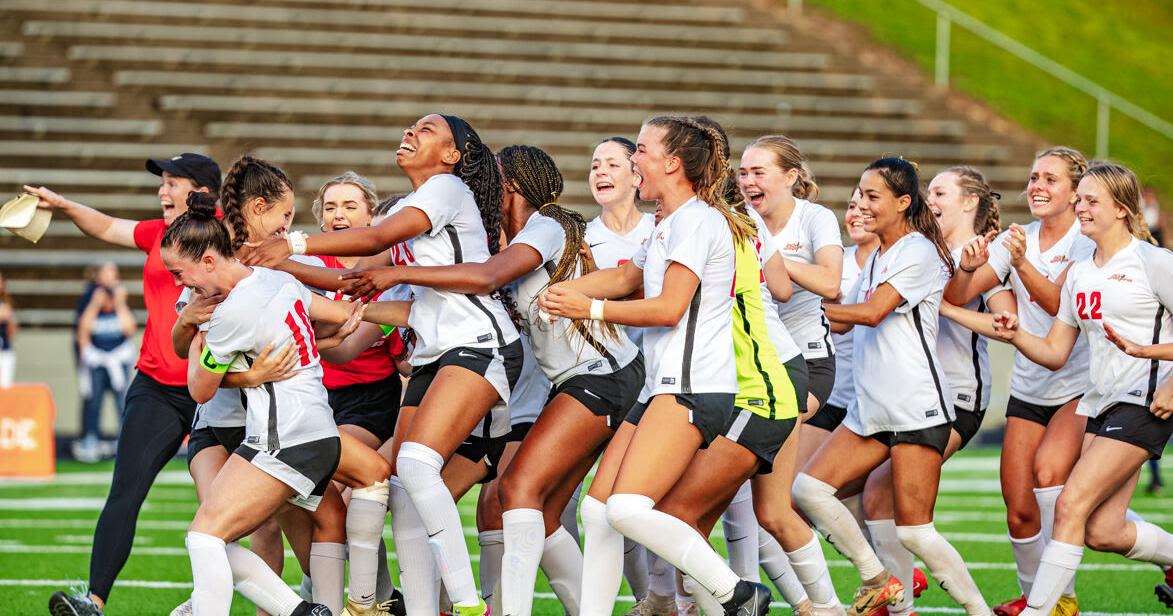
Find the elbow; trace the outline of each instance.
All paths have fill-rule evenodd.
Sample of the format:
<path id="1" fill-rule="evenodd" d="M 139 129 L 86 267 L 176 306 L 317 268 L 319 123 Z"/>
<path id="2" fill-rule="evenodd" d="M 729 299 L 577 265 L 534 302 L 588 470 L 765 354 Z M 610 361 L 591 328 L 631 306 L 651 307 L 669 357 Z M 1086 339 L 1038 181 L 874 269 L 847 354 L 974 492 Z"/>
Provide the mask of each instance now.
<path id="1" fill-rule="evenodd" d="M 816 294 L 825 299 L 834 301 L 838 298 L 841 292 L 839 281 L 834 281 L 834 284 L 829 283 L 814 291 Z"/>
<path id="2" fill-rule="evenodd" d="M 872 312 L 870 311 L 863 316 L 860 324 L 870 327 L 876 327 L 882 322 L 885 315 L 878 312 Z"/>
<path id="3" fill-rule="evenodd" d="M 211 400 L 214 397 L 216 390 L 215 388 L 206 388 L 193 385 L 189 387 L 189 392 L 193 400 L 198 404 L 205 404 Z"/>

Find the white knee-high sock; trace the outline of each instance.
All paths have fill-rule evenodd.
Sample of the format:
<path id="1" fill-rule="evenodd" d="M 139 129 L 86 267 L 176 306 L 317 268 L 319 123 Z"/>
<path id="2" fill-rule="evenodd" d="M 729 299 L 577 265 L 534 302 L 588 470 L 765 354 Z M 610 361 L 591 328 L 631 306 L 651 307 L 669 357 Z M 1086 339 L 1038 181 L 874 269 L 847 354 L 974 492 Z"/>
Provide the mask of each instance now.
<path id="1" fill-rule="evenodd" d="M 408 616 L 436 616 L 439 598 L 435 589 L 437 576 L 433 555 L 427 543 L 427 532 L 416 508 L 405 488 L 401 484 L 397 476 L 393 476 L 390 481 L 390 499 L 391 521 L 400 575 L 400 581 L 404 594 L 404 603 Z"/>
<path id="2" fill-rule="evenodd" d="M 866 523 L 866 516 L 863 504 L 863 494 L 861 493 L 840 500 L 851 513 L 857 524 L 868 538 L 870 541 L 869 529 Z"/>
<path id="3" fill-rule="evenodd" d="M 250 550 L 234 542 L 226 545 L 225 550 L 231 570 L 234 585 L 241 595 L 253 602 L 257 607 L 274 616 L 288 615 L 300 605 L 302 598 L 296 593 L 258 556 Z"/>
<path id="4" fill-rule="evenodd" d="M 1045 547 L 1045 542 L 1041 532 L 1032 537 L 1021 539 L 1010 536 L 1009 539 L 1011 543 L 1015 560 L 1018 579 L 1023 596 L 1029 596 L 1038 570 L 1040 560 Z"/>
<path id="5" fill-rule="evenodd" d="M 740 578 L 753 580 L 758 579 L 759 553 L 757 535 L 758 524 L 754 511 L 750 484 L 747 480 L 742 486 L 722 516 L 722 522 L 730 567 Z"/>
<path id="6" fill-rule="evenodd" d="M 347 543 L 349 550 L 349 598 L 361 607 L 370 607 L 375 603 L 377 583 L 379 552 L 389 496 L 389 485 L 387 481 L 382 481 L 368 487 L 353 489 L 346 516 Z"/>
<path id="7" fill-rule="evenodd" d="M 807 544 L 795 551 L 786 553 L 796 576 L 815 608 L 823 608 L 834 609 L 840 607 L 838 602 L 821 545 L 816 534 L 812 532 L 810 540 Z"/>
<path id="8" fill-rule="evenodd" d="M 606 505 L 588 495 L 582 499 L 581 511 L 584 530 L 584 558 L 581 599 L 581 616 L 611 616 L 619 591 L 622 572 L 623 536 L 607 522 Z"/>
<path id="9" fill-rule="evenodd" d="M 911 611 L 914 605 L 913 594 L 910 590 L 913 588 L 913 575 L 914 563 L 913 554 L 903 545 L 898 535 L 896 523 L 892 518 L 882 520 L 866 520 L 872 545 L 884 566 L 908 589 L 899 603 L 889 606 L 889 612 L 896 615 L 905 614 Z"/>
<path id="10" fill-rule="evenodd" d="M 614 494 L 607 501 L 607 520 L 618 531 L 642 544 L 675 566 L 683 573 L 691 576 L 722 603 L 729 601 L 740 578 L 734 573 L 703 537 L 684 522 L 670 515 L 654 510 L 654 502 L 646 496 L 635 494 Z"/>
<path id="11" fill-rule="evenodd" d="M 648 585 L 648 592 L 663 596 L 672 597 L 676 592 L 676 569 L 670 564 L 658 555 L 640 545 L 640 549 L 646 556 L 646 561 Z"/>
<path id="12" fill-rule="evenodd" d="M 311 543 L 310 562 L 314 602 L 327 606 L 333 613 L 341 613 L 342 608 L 345 604 L 344 597 L 344 588 L 346 561 L 346 545 L 338 543 L 323 543 Z"/>
<path id="13" fill-rule="evenodd" d="M 577 543 L 567 530 L 561 526 L 545 539 L 540 562 L 540 566 L 555 594 L 562 603 L 566 611 L 572 616 L 579 616 L 581 600 L 580 594 L 583 572 L 583 555 Z"/>
<path id="14" fill-rule="evenodd" d="M 396 466 L 398 475 L 418 511 L 427 511 L 428 515 L 422 519 L 428 535 L 427 541 L 432 550 L 447 592 L 455 606 L 474 607 L 480 603 L 472 573 L 471 564 L 458 510 L 440 475 L 444 461 L 441 455 L 425 445 L 413 442 L 405 442 L 400 448 Z"/>
<path id="15" fill-rule="evenodd" d="M 504 530 L 489 530 L 478 532 L 478 544 L 480 548 L 479 581 L 482 591 L 482 597 L 490 607 L 492 614 L 504 614 L 501 608 L 499 591 L 503 556 L 505 551 L 504 536 Z"/>
<path id="16" fill-rule="evenodd" d="M 1028 608 L 1021 613 L 1025 616 L 1045 616 L 1050 614 L 1069 583 L 1074 579 L 1076 571 L 1082 559 L 1084 547 L 1051 540 L 1044 551 L 1032 589 L 1028 599 Z"/>
<path id="17" fill-rule="evenodd" d="M 720 602 L 707 590 L 694 579 L 690 576 L 684 575 L 682 581 L 683 590 L 691 597 L 700 608 L 701 612 L 707 615 L 710 614 L 719 615 L 724 614 L 724 608 Z"/>
<path id="18" fill-rule="evenodd" d="M 784 600 L 792 606 L 797 606 L 808 599 L 808 594 L 799 580 L 789 557 L 777 540 L 766 530 L 759 527 L 758 532 L 759 556 L 761 566 Z"/>
<path id="19" fill-rule="evenodd" d="M 312 577 L 307 573 L 303 572 L 302 580 L 298 590 L 298 593 L 302 600 L 308 602 L 312 602 Z"/>
<path id="20" fill-rule="evenodd" d="M 1153 563 L 1163 568 L 1173 566 L 1173 535 L 1150 523 L 1143 521 L 1132 522 L 1136 528 L 1136 536 L 1135 543 L 1125 555 L 1128 559 Z"/>
<path id="21" fill-rule="evenodd" d="M 632 591 L 633 596 L 638 600 L 642 599 L 647 593 L 649 589 L 649 580 L 648 553 L 643 546 L 628 538 L 623 538 L 623 575 Z"/>
<path id="22" fill-rule="evenodd" d="M 883 565 L 872 549 L 851 513 L 835 496 L 836 488 L 804 473 L 798 473 L 792 489 L 792 496 L 794 501 L 833 547 L 852 562 L 859 572 L 862 580 L 866 582 L 880 576 L 885 570 Z"/>
<path id="23" fill-rule="evenodd" d="M 578 511 L 582 489 L 582 483 L 580 483 L 560 515 L 560 524 L 580 546 L 581 551 L 580 535 L 578 523 Z"/>
<path id="24" fill-rule="evenodd" d="M 1034 488 L 1034 492 L 1040 512 L 1041 535 L 1044 541 L 1044 546 L 1051 541 L 1053 530 L 1056 505 L 1063 489 L 1063 485 L 1044 488 Z M 1062 595 L 1069 596 L 1074 596 L 1074 578 L 1064 590 Z"/>
<path id="25" fill-rule="evenodd" d="M 387 554 L 385 542 L 380 535 L 378 549 L 377 562 L 378 566 L 376 580 L 376 602 L 380 603 L 386 601 L 392 597 L 395 587 L 391 579 L 387 559 Z"/>
<path id="26" fill-rule="evenodd" d="M 502 590 L 501 603 L 504 616 L 529 616 L 532 610 L 533 593 L 539 564 L 544 546 L 545 534 L 543 513 L 538 509 L 518 508 L 503 512 L 504 550 L 501 573 L 501 584 Z"/>
<path id="27" fill-rule="evenodd" d="M 184 539 L 191 562 L 193 581 L 193 590 L 192 594 L 193 608 L 202 616 L 227 616 L 230 612 L 233 595 L 233 582 L 231 569 L 226 552 L 225 542 L 218 538 L 207 534 L 189 531 Z"/>
<path id="28" fill-rule="evenodd" d="M 947 593 L 964 608 L 969 616 L 989 616 L 991 612 L 957 550 L 942 536 L 936 531 L 933 523 L 914 526 L 897 526 L 896 531 L 901 543 L 924 562 L 933 576 Z"/>

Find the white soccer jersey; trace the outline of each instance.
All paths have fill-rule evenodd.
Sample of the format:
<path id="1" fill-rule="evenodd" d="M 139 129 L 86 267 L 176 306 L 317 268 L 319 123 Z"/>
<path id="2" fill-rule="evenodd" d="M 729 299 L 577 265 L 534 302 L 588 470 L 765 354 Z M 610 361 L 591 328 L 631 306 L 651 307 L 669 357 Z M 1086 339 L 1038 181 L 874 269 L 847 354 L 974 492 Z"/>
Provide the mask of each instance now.
<path id="1" fill-rule="evenodd" d="M 198 429 L 208 427 L 238 427 L 246 425 L 246 412 L 240 390 L 233 388 L 219 388 L 210 401 L 196 406 L 192 429 Z M 190 303 L 193 292 L 191 288 L 185 287 L 175 305 L 176 313 L 180 312 Z M 211 321 L 202 323 L 198 327 L 199 332 L 207 332 Z"/>
<path id="2" fill-rule="evenodd" d="M 239 282 L 213 312 L 206 343 L 206 350 L 218 364 L 231 366 L 230 371 L 243 371 L 270 342 L 278 349 L 292 341 L 298 355 L 298 370 L 291 378 L 243 390 L 247 398 L 246 445 L 262 451 L 270 451 L 338 435 L 322 378 L 322 371 L 309 313 L 312 293 L 287 273 L 254 267 L 251 274 Z"/>
<path id="3" fill-rule="evenodd" d="M 914 431 L 950 422 L 953 418 L 952 397 L 936 354 L 939 307 L 948 275 L 933 243 L 916 231 L 901 238 L 882 255 L 872 254 L 854 288 L 853 303 L 865 303 L 880 285 L 888 282 L 905 300 L 874 328 L 858 325 L 854 326 L 855 396 L 850 402 L 844 424 L 857 434 L 868 435 L 884 431 Z"/>
<path id="4" fill-rule="evenodd" d="M 605 375 L 616 372 L 629 363 L 638 353 L 638 349 L 621 330 L 617 332 L 618 339 L 610 338 L 597 323 L 587 321 L 590 340 L 586 340 L 572 328 L 570 319 L 560 318 L 551 323 L 539 315 L 538 297 L 545 290 L 556 267 L 563 255 L 566 236 L 563 227 L 554 219 L 534 212 L 510 245 L 524 244 L 539 252 L 542 262 L 536 269 L 519 279 L 517 298 L 518 309 L 529 325 L 531 341 L 535 358 L 548 379 L 558 385 L 572 377 L 583 374 Z"/>
<path id="5" fill-rule="evenodd" d="M 645 212 L 636 227 L 626 234 L 620 235 L 608 228 L 599 216 L 588 222 L 585 230 L 584 239 L 590 247 L 597 269 L 605 269 L 617 267 L 632 258 L 642 245 L 647 241 L 656 225 L 654 215 Z"/>
<path id="6" fill-rule="evenodd" d="M 589 245 L 597 269 L 605 269 L 617 267 L 632 259 L 648 239 L 656 225 L 654 215 L 646 213 L 641 216 L 639 224 L 627 234 L 621 235 L 614 232 L 603 223 L 600 216 L 587 223 L 583 240 Z M 621 327 L 631 341 L 638 347 L 642 346 L 643 328 L 633 327 Z"/>
<path id="7" fill-rule="evenodd" d="M 515 426 L 536 421 L 548 399 L 551 385 L 537 362 L 528 336 L 521 332 L 521 339 L 523 351 L 523 367 L 516 384 L 511 390 L 508 406 L 511 426 Z"/>
<path id="8" fill-rule="evenodd" d="M 653 395 L 668 393 L 735 393 L 738 388 L 733 352 L 732 323 L 732 297 L 735 263 L 732 235 L 722 214 L 694 197 L 658 224 L 650 239 L 632 259 L 643 272 L 645 298 L 657 297 L 662 293 L 665 273 L 671 261 L 680 263 L 699 277 L 700 283 L 688 309 L 675 327 L 645 327 L 644 344 L 647 378 L 639 400 L 644 403 Z"/>
<path id="9" fill-rule="evenodd" d="M 1104 324 L 1110 325 L 1120 336 L 1139 344 L 1159 344 L 1173 342 L 1173 252 L 1135 239 L 1102 266 L 1097 266 L 1091 257 L 1073 264 L 1063 287 L 1060 309 L 1056 318 L 1068 325 L 1080 329 L 1090 348 L 1090 386 L 1079 403 L 1078 414 L 1096 418 L 1109 406 L 1122 402 L 1150 407 L 1157 386 L 1168 378 L 1173 370 L 1173 362 L 1141 359 L 1126 355 L 1105 338 Z"/>
<path id="10" fill-rule="evenodd" d="M 784 228 L 773 236 L 774 245 L 788 259 L 807 264 L 815 264 L 815 253 L 827 246 L 843 246 L 838 222 L 833 212 L 824 206 L 802 199 L 795 199 L 795 208 Z M 834 351 L 829 324 L 824 315 L 820 296 L 795 284 L 790 301 L 778 304 L 782 320 L 802 350 L 806 359 L 815 359 L 829 357 Z"/>
<path id="11" fill-rule="evenodd" d="M 503 305 L 490 297 L 412 286 L 415 298 L 408 324 L 417 334 L 417 345 L 410 359 L 411 365 L 420 366 L 437 360 L 446 351 L 460 347 L 483 348 L 498 348 L 517 340 L 518 334 Z M 416 190 L 401 200 L 399 206 L 417 208 L 427 215 L 432 225 L 430 231 L 414 239 L 409 245 L 417 265 L 424 266 L 449 265 L 467 262 L 484 262 L 490 257 L 485 231 L 473 194 L 459 178 L 450 174 L 438 174 L 430 178 Z"/>
<path id="12" fill-rule="evenodd" d="M 1011 395 L 1026 402 L 1046 406 L 1063 404 L 1088 390 L 1088 363 L 1086 342 L 1081 339 L 1077 343 L 1064 367 L 1053 372 L 1032 362 L 1020 353 L 1016 353 L 1010 391 Z M 1094 252 L 1095 244 L 1080 232 L 1078 221 L 1074 222 L 1068 233 L 1046 252 L 1039 252 L 1040 222 L 1036 221 L 1025 226 L 1027 242 L 1026 259 L 1041 273 L 1054 282 L 1072 262 L 1088 258 Z M 1033 300 L 1011 265 L 1009 252 L 1001 244 L 1008 230 L 990 244 L 988 263 L 1001 281 L 1010 285 L 1016 297 L 1020 327 L 1030 334 L 1045 338 L 1053 322 L 1053 318 Z"/>
<path id="13" fill-rule="evenodd" d="M 854 332 L 850 331 L 845 334 L 831 334 L 835 351 L 835 381 L 830 395 L 827 401 L 828 405 L 846 409 L 854 395 L 855 390 L 853 376 L 853 342 Z M 845 247 L 840 289 L 846 301 L 860 275 L 861 271 L 856 259 L 858 246 Z"/>
<path id="14" fill-rule="evenodd" d="M 990 401 L 992 380 L 987 339 L 947 318 L 941 316 L 937 348 L 940 360 L 954 397 L 952 401 L 955 407 L 976 413 L 986 410 Z M 988 302 L 993 296 L 1010 289 L 1005 284 L 997 284 L 963 307 L 969 310 L 989 313 Z M 960 266 L 961 248 L 952 252 L 955 265 Z"/>

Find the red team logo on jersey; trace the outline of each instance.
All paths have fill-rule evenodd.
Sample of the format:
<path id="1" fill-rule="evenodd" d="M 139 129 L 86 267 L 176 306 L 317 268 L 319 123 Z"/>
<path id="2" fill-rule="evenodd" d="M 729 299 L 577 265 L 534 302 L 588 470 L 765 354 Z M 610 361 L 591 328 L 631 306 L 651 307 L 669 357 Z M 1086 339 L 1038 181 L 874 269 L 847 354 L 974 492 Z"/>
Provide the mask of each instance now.
<path id="1" fill-rule="evenodd" d="M 1111 281 L 1126 282 L 1130 283 L 1134 281 L 1122 273 L 1118 273 L 1114 274 L 1108 278 Z"/>
<path id="2" fill-rule="evenodd" d="M 299 298 L 294 305 L 294 312 L 287 313 L 285 324 L 289 327 L 295 343 L 297 345 L 301 366 L 307 366 L 311 360 L 311 352 L 314 359 L 319 357 L 313 332 L 308 315 L 302 302 Z"/>

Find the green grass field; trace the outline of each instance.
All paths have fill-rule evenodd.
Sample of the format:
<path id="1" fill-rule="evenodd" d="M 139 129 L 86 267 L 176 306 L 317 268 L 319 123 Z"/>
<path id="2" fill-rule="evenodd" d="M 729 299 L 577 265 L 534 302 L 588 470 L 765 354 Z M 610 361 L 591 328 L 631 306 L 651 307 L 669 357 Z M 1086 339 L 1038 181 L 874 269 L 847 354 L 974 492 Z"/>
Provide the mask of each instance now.
<path id="1" fill-rule="evenodd" d="M 988 25 L 1170 122 L 1168 101 L 1173 94 L 1173 65 L 1168 61 L 1173 50 L 1167 34 L 1173 25 L 1173 5 L 1167 0 L 1134 0 L 1124 3 L 1105 3 L 1092 0 L 982 0 L 978 2 L 952 0 L 952 4 Z M 1095 149 L 1096 103 L 1091 97 L 956 26 L 952 30 L 951 63 L 952 87 L 985 101 L 994 109 L 1046 139 L 1079 148 L 1091 156 Z M 934 71 L 936 14 L 913 0 L 866 1 L 854 0 L 809 0 L 809 4 L 830 10 L 836 17 L 863 25 L 878 42 L 892 46 L 918 63 L 930 76 Z M 1166 165 L 1173 156 L 1173 142 L 1117 111 L 1111 115 L 1109 157 L 1134 167 L 1143 182 L 1159 189 L 1167 210 L 1173 202 L 1173 176 Z"/>
<path id="2" fill-rule="evenodd" d="M 107 492 L 111 465 L 88 466 L 64 462 L 55 483 L 0 483 L 0 615 L 44 614 L 48 595 L 57 588 L 86 579 L 93 526 Z M 196 508 L 194 493 L 182 462 L 170 464 L 152 491 L 140 518 L 134 551 L 112 594 L 109 616 L 165 614 L 190 593 L 190 569 L 183 543 L 183 533 Z M 989 603 L 996 603 L 1017 593 L 1010 546 L 1005 535 L 1004 510 L 998 491 L 996 449 L 965 451 L 946 466 L 937 511 L 937 525 L 964 556 Z M 1084 614 L 1155 614 L 1165 612 L 1151 592 L 1162 577 L 1155 567 L 1134 563 L 1116 555 L 1089 553 L 1078 578 L 1078 590 Z M 1133 507 L 1151 521 L 1168 528 L 1173 522 L 1170 499 L 1137 495 Z M 848 600 L 859 578 L 841 556 L 828 552 L 839 599 Z M 962 613 L 933 583 L 917 604 L 919 613 Z M 534 613 L 552 616 L 563 612 L 542 580 Z M 460 504 L 470 547 L 476 559 L 472 494 Z M 293 585 L 301 580 L 295 561 L 288 558 L 285 578 Z M 237 597 L 232 614 L 253 614 L 251 605 Z M 625 611 L 631 604 L 628 599 L 616 609 Z M 1173 464 L 1165 464 L 1165 474 L 1173 473 Z M 773 613 L 789 613 L 780 604 Z M 714 545 L 723 545 L 718 535 Z"/>

